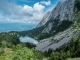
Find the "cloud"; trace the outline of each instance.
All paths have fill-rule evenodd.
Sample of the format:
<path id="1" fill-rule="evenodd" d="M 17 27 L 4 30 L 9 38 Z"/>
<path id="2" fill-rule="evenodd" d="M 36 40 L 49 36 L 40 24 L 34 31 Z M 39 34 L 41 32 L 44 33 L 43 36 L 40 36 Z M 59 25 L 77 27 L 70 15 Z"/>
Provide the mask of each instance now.
<path id="1" fill-rule="evenodd" d="M 51 1 L 49 0 L 47 1 L 42 1 L 39 3 L 49 6 L 47 5 L 51 5 Z"/>
<path id="2" fill-rule="evenodd" d="M 27 5 L 23 5 L 23 6 L 15 4 L 16 3 L 8 2 L 8 0 L 0 0 L 0 22 L 4 22 L 15 23 L 15 22 L 22 23 L 33 24 L 31 23 L 36 24 L 34 23 L 38 24 L 38 23 L 42 18 L 44 14 L 43 12 L 45 8 L 46 7 L 38 2 L 36 3 L 32 6 Z"/>
<path id="3" fill-rule="evenodd" d="M 43 11 L 43 10 L 45 7 L 38 2 L 39 3 L 35 3 L 33 7 L 35 11 L 39 11 L 38 12 Z"/>
<path id="4" fill-rule="evenodd" d="M 1 0 L 0 3 L 0 11 L 1 9 L 4 13 L 5 14 L 11 15 L 24 16 L 32 16 L 32 14 L 26 11 L 25 10 L 24 5 L 23 7 L 19 5 L 13 4 L 15 3 L 10 3 L 6 0 L 1 1 L 3 0 Z"/>

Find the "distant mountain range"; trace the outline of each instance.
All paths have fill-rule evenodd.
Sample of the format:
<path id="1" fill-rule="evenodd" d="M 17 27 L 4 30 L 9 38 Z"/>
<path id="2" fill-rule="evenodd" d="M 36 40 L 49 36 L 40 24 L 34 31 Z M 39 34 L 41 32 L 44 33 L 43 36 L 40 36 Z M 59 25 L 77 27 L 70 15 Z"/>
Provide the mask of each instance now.
<path id="1" fill-rule="evenodd" d="M 34 25 L 30 24 L 32 25 L 28 24 L 18 23 L 0 23 L 0 32 L 4 32 L 15 31 L 23 31 L 32 29 L 37 25 L 33 24 Z"/>

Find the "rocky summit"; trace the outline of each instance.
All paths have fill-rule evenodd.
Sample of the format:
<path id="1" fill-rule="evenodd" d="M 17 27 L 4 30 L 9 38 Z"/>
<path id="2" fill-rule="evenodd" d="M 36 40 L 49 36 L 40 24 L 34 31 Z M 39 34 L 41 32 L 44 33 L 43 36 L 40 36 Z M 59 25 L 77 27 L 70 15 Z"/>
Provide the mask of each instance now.
<path id="1" fill-rule="evenodd" d="M 41 22 L 39 23 L 37 27 L 41 27 L 41 26 L 46 24 L 47 21 L 48 23 L 48 21 L 53 19 L 54 21 L 56 18 L 60 20 L 60 21 L 65 20 L 71 20 L 69 21 L 73 20 L 73 18 L 72 14 L 74 13 L 75 9 L 75 1 L 77 0 L 65 0 L 64 2 L 60 1 L 52 11 L 46 13 L 43 18 Z"/>

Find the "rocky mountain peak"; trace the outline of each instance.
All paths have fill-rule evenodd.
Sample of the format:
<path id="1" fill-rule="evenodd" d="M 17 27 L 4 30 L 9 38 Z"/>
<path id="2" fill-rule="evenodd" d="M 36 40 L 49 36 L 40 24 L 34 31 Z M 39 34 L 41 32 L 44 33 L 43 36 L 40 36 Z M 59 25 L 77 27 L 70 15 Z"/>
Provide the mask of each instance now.
<path id="1" fill-rule="evenodd" d="M 42 20 L 37 26 L 37 28 L 42 27 L 40 26 L 45 26 L 45 27 L 42 32 L 43 33 L 49 33 L 51 30 L 52 32 L 57 30 L 55 28 L 61 24 L 63 22 L 61 21 L 66 21 L 67 20 L 66 24 L 68 21 L 72 21 L 76 19 L 75 18 L 73 15 L 74 14 L 76 10 L 76 6 L 74 5 L 76 5 L 76 1 L 80 1 L 80 0 L 63 0 L 65 1 L 61 0 L 60 0 L 53 10 L 52 11 L 45 14 Z M 57 22 L 59 23 L 56 23 Z"/>
<path id="2" fill-rule="evenodd" d="M 29 31 L 28 30 L 28 34 L 30 34 L 30 36 L 34 36 L 37 37 L 35 36 L 39 37 L 36 39 L 40 39 L 38 38 L 42 39 L 46 38 L 47 36 L 47 38 L 60 32 L 65 30 L 71 26 L 73 22 L 71 21 L 75 20 L 79 20 L 75 18 L 78 18 L 76 16 L 78 15 L 74 14 L 76 13 L 76 10 L 80 10 L 80 0 L 64 0 L 66 1 L 60 0 L 53 10 L 49 12 L 47 12 L 44 16 L 42 20 L 37 26 L 36 28 Z M 73 15 L 77 15 L 75 16 Z"/>
<path id="3" fill-rule="evenodd" d="M 47 22 L 52 19 L 55 20 L 56 18 L 60 20 L 61 21 L 65 20 L 69 20 L 70 21 L 74 19 L 75 18 L 71 15 L 74 13 L 74 6 L 75 8 L 74 4 L 75 6 L 75 1 L 78 1 L 76 0 L 60 0 L 53 10 L 51 12 L 47 12 L 44 16 L 42 20 L 38 25 L 37 27 L 41 27 L 42 26 Z"/>

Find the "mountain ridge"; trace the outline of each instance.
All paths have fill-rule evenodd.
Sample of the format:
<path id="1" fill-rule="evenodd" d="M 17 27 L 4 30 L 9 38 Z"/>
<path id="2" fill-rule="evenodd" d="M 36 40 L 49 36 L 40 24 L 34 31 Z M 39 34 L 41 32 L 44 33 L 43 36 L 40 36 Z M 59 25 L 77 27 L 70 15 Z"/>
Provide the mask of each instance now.
<path id="1" fill-rule="evenodd" d="M 78 30 L 78 29 L 80 26 L 80 21 L 79 23 L 80 16 L 79 11 L 80 13 L 79 5 L 80 7 L 79 3 L 80 5 L 80 0 L 72 0 L 68 1 L 70 0 L 65 0 L 65 2 L 61 3 L 63 2 L 59 2 L 57 5 L 51 12 L 47 13 L 46 14 L 48 15 L 44 15 L 43 19 L 42 20 L 39 25 L 35 28 L 26 32 L 21 32 L 24 33 L 28 36 L 33 37 L 33 38 L 38 40 L 39 42 L 40 43 L 35 46 L 37 46 L 36 49 L 42 51 L 48 50 L 50 48 L 54 50 L 54 49 L 58 48 L 67 42 L 68 43 L 73 37 L 77 37 L 80 33 Z M 66 18 L 66 14 L 67 12 L 68 16 Z M 46 23 L 43 23 L 44 22 Z M 56 46 L 57 45 L 59 46 Z"/>
<path id="2" fill-rule="evenodd" d="M 55 8 L 53 8 L 53 10 L 50 12 L 49 16 L 47 18 L 45 17 L 45 15 L 47 15 L 47 12 L 44 16 L 43 18 L 46 18 L 46 19 L 41 19 L 45 21 L 47 20 L 48 21 L 52 19 L 55 20 L 57 16 L 61 22 L 62 20 L 73 20 L 73 17 L 71 16 L 74 13 L 74 4 L 75 4 L 75 0 L 66 0 L 63 2 L 60 1 L 60 2 L 58 2 L 58 4 L 55 6 Z M 40 24 L 38 24 L 38 28 L 41 23 L 42 25 L 44 25 L 44 22 L 43 21 L 40 22 Z M 48 20 L 47 19 L 48 19 Z"/>
<path id="3" fill-rule="evenodd" d="M 72 24 L 72 22 L 75 18 L 74 16 L 72 16 L 74 13 L 76 9 L 75 3 L 76 1 L 80 1 L 80 0 L 71 0 L 69 1 L 69 0 L 66 0 L 64 2 L 58 2 L 58 3 L 52 11 L 46 13 L 40 23 L 36 26 L 37 27 L 29 31 L 27 31 L 27 35 L 29 35 L 32 36 L 33 35 L 33 37 L 38 36 L 40 33 L 41 35 L 46 35 L 47 34 L 47 35 L 53 35 L 53 34 L 56 34 L 56 31 L 57 33 L 63 30 L 64 30 L 67 28 Z M 63 24 L 65 24 L 66 25 L 67 22 L 67 25 L 66 28 L 64 28 L 65 27 Z M 58 29 L 61 29 L 58 31 Z M 66 16 L 68 16 L 66 17 Z M 67 15 L 66 14 L 67 14 Z M 34 32 L 33 32 L 34 31 Z M 38 32 L 37 32 L 38 31 Z M 57 31 L 58 31 L 58 32 Z"/>

